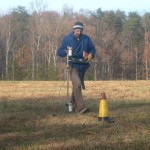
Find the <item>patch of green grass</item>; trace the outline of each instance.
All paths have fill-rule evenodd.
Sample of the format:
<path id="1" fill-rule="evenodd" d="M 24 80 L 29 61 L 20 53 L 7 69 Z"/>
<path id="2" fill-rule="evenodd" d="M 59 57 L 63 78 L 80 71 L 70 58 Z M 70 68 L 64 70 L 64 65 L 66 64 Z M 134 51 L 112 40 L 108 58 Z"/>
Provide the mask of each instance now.
<path id="1" fill-rule="evenodd" d="M 136 150 L 150 150 L 150 118 L 149 120 L 150 112 L 149 110 L 150 102 L 146 97 L 146 101 L 142 96 L 141 100 L 129 99 L 118 100 L 111 99 L 107 100 L 108 107 L 109 113 L 109 117 L 115 121 L 112 123 L 101 122 L 97 120 L 98 115 L 99 103 L 99 99 L 94 99 L 92 94 L 84 100 L 91 111 L 87 114 L 79 115 L 77 112 L 73 113 L 68 113 L 68 110 L 65 106 L 66 98 L 47 94 L 38 97 L 34 95 L 29 96 L 21 98 L 18 98 L 18 96 L 9 97 L 5 96 L 1 97 L 0 104 L 0 150 L 84 150 L 82 149 L 91 150 Z M 39 87 L 37 93 L 41 92 Z M 45 82 L 41 85 L 45 87 Z M 16 87 L 18 85 L 15 83 Z M 19 88 L 18 91 L 19 94 Z"/>

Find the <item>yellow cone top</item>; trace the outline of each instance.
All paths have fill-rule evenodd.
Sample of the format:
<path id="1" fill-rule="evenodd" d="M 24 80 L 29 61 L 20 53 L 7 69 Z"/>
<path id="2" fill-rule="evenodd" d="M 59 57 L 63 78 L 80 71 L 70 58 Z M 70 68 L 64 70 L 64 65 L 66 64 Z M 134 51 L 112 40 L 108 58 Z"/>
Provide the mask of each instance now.
<path id="1" fill-rule="evenodd" d="M 100 101 L 102 99 L 106 99 L 105 91 L 104 93 L 103 91 L 100 95 Z"/>

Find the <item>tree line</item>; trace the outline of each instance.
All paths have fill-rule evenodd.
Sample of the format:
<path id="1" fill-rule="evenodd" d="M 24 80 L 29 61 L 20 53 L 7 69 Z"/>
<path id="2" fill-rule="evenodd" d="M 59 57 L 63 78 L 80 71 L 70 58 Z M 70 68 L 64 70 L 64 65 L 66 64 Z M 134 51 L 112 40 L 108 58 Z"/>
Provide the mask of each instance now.
<path id="1" fill-rule="evenodd" d="M 119 10 L 115 11 L 102 11 L 100 8 L 94 11 L 86 10 L 82 9 L 78 12 L 74 12 L 71 8 L 66 7 L 61 14 L 56 11 L 50 11 L 39 9 L 35 9 L 31 14 L 25 7 L 19 6 L 6 14 L 0 15 L 0 80 L 66 80 L 66 59 L 57 57 L 57 50 L 59 47 L 63 37 L 71 31 L 75 21 L 82 21 L 84 24 L 84 33 L 90 36 L 96 48 L 96 57 L 91 63 L 91 67 L 86 75 L 86 80 L 149 80 L 150 76 L 150 13 L 146 13 L 141 16 L 136 12 L 130 12 L 127 14 L 123 11 Z"/>

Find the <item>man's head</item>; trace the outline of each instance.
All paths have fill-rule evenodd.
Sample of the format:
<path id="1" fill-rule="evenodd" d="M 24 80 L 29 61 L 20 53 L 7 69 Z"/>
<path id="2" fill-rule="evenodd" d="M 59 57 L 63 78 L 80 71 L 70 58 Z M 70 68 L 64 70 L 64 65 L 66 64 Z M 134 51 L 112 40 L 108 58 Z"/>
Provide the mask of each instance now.
<path id="1" fill-rule="evenodd" d="M 73 29 L 74 35 L 78 38 L 79 37 L 83 30 L 83 23 L 81 22 L 75 22 L 74 27 L 73 25 Z"/>

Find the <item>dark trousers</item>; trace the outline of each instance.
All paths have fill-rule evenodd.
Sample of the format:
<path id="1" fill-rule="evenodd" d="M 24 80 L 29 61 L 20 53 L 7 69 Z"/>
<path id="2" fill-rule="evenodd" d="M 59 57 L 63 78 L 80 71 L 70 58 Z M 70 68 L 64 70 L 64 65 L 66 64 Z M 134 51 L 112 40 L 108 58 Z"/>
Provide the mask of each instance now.
<path id="1" fill-rule="evenodd" d="M 82 91 L 81 86 L 84 90 L 85 88 L 84 83 L 84 79 L 85 71 L 80 71 L 76 68 L 71 67 L 70 69 L 70 73 L 73 87 L 72 91 L 72 95 L 71 100 L 73 104 L 74 107 L 78 110 L 83 109 L 81 108 L 85 108 L 85 104 L 83 100 Z"/>

